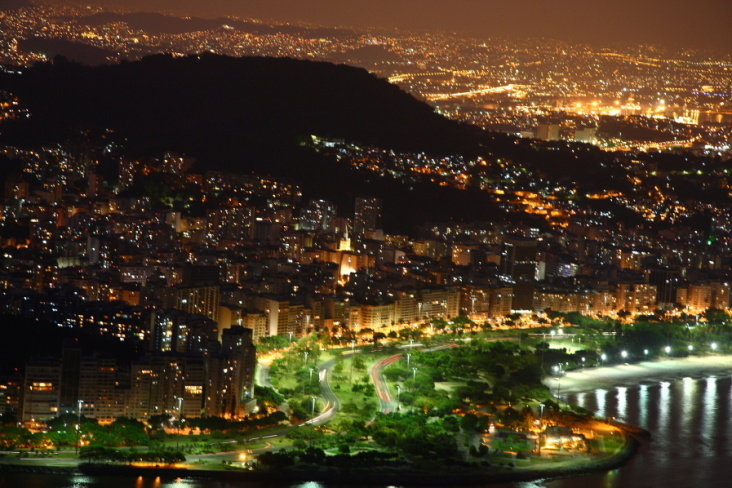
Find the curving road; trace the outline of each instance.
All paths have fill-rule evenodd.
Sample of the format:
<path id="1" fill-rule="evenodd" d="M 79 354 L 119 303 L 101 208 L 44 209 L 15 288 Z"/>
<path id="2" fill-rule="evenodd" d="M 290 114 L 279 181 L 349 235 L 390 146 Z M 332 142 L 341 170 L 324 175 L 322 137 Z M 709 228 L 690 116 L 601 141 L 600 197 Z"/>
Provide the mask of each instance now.
<path id="1" fill-rule="evenodd" d="M 318 374 L 320 393 L 324 406 L 320 414 L 304 422 L 302 425 L 323 425 L 330 421 L 336 414 L 340 408 L 340 403 L 338 398 L 333 392 L 329 385 L 328 378 L 335 364 L 335 360 L 332 359 L 318 365 Z"/>
<path id="2" fill-rule="evenodd" d="M 405 355 L 401 353 L 381 360 L 373 364 L 369 370 L 369 373 L 374 383 L 375 387 L 380 403 L 380 411 L 383 413 L 389 413 L 393 411 L 397 411 L 399 406 L 392 396 L 388 388 L 386 381 L 383 376 L 382 371 L 385 367 L 401 359 Z M 419 349 L 424 352 L 430 352 L 442 349 L 449 348 L 458 347 L 458 344 L 449 344 L 422 349 Z"/>

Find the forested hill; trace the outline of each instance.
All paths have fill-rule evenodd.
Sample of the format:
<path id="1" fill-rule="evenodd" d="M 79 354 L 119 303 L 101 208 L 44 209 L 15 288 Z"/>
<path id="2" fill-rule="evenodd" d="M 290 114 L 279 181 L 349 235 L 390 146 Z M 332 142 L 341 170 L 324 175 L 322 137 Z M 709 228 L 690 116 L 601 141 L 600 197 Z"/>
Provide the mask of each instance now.
<path id="1" fill-rule="evenodd" d="M 211 165 L 233 169 L 243 161 L 258 158 L 269 159 L 274 152 L 287 158 L 288 150 L 311 134 L 389 148 L 444 153 L 477 151 L 478 144 L 473 129 L 448 120 L 397 87 L 358 68 L 327 63 L 263 57 L 235 58 L 211 54 L 175 58 L 167 55 L 155 55 L 137 61 L 108 66 L 85 66 L 57 59 L 52 63 L 38 64 L 19 75 L 4 75 L 0 84 L 19 97 L 22 105 L 30 110 L 30 118 L 2 128 L 4 142 L 15 143 L 42 135 L 51 142 L 80 129 L 111 129 L 147 151 L 174 150 L 191 154 Z"/>

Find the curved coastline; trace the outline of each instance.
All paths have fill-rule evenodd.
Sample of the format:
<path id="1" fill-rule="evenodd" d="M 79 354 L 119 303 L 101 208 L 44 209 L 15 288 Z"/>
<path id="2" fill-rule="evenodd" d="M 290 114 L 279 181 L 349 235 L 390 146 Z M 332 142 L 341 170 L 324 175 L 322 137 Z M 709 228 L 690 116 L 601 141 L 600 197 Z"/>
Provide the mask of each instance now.
<path id="1" fill-rule="evenodd" d="M 618 453 L 604 458 L 578 461 L 575 465 L 567 465 L 537 469 L 506 468 L 502 471 L 489 471 L 459 466 L 452 469 L 421 471 L 410 469 L 386 468 L 379 470 L 335 470 L 224 471 L 216 470 L 168 468 L 147 468 L 119 465 L 82 465 L 75 467 L 32 466 L 0 463 L 0 472 L 40 473 L 47 474 L 74 474 L 155 477 L 249 481 L 304 482 L 308 481 L 335 482 L 354 484 L 417 484 L 437 486 L 529 481 L 564 478 L 617 469 L 633 458 L 639 444 L 635 436 L 644 437 L 649 434 L 639 428 L 617 422 L 611 423 L 622 431 L 627 443 Z M 715 375 L 732 376 L 732 355 L 710 355 L 679 358 L 663 358 L 635 363 L 608 366 L 571 371 L 559 378 L 562 395 L 598 389 L 677 380 L 687 377 L 701 377 Z M 549 377 L 546 381 L 552 388 L 556 388 L 556 378 Z"/>
<path id="2" fill-rule="evenodd" d="M 501 472 L 483 472 L 479 469 L 460 468 L 427 472 L 394 468 L 359 470 L 327 470 L 323 471 L 303 470 L 257 471 L 221 471 L 190 469 L 160 468 L 138 468 L 130 466 L 80 465 L 79 472 L 88 475 L 108 475 L 117 476 L 204 479 L 239 481 L 305 482 L 311 481 L 345 483 L 358 485 L 389 484 L 404 485 L 415 484 L 435 486 L 448 486 L 487 483 L 514 482 L 561 478 L 615 469 L 626 463 L 635 453 L 638 443 L 632 436 L 626 436 L 628 441 L 623 449 L 612 457 L 579 463 L 575 466 L 562 466 L 554 468 L 508 470 Z"/>
<path id="3" fill-rule="evenodd" d="M 589 390 L 614 388 L 620 386 L 634 386 L 648 382 L 672 381 L 687 377 L 702 377 L 714 375 L 732 376 L 732 355 L 709 355 L 705 356 L 691 356 L 680 358 L 663 358 L 633 363 L 573 370 L 559 377 L 550 377 L 545 380 L 545 384 L 556 390 L 558 380 L 561 390 L 560 395 L 590 391 Z"/>
<path id="4" fill-rule="evenodd" d="M 615 469 L 626 463 L 635 453 L 638 443 L 633 436 L 625 434 L 626 444 L 617 454 L 600 459 L 579 461 L 575 464 L 537 469 L 505 468 L 505 471 L 486 471 L 479 468 L 458 467 L 432 471 L 421 471 L 395 468 L 338 470 L 330 469 L 322 471 L 305 470 L 253 471 L 227 471 L 160 467 L 155 468 L 120 465 L 90 464 L 83 463 L 75 467 L 28 466 L 16 464 L 0 464 L 0 473 L 5 472 L 47 474 L 71 474 L 80 473 L 85 475 L 139 477 L 158 477 L 172 479 L 179 478 L 239 481 L 305 482 L 310 481 L 358 484 L 418 484 L 436 486 L 463 485 L 506 482 L 515 482 L 562 478 Z"/>

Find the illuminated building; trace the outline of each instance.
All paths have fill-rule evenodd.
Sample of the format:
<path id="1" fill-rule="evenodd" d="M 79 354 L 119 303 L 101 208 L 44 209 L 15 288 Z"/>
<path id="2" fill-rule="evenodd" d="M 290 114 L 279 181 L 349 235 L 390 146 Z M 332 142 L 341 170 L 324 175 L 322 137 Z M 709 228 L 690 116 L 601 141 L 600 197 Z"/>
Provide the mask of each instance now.
<path id="1" fill-rule="evenodd" d="M 500 276 L 505 281 L 513 283 L 513 301 L 512 306 L 513 310 L 533 310 L 534 306 L 533 301 L 537 278 L 538 266 L 538 249 L 536 240 L 525 238 L 513 237 L 505 239 L 502 246 L 500 266 Z"/>
<path id="2" fill-rule="evenodd" d="M 166 310 L 161 312 L 155 312 L 152 320 L 153 328 L 150 338 L 151 342 L 150 349 L 157 352 L 189 353 L 198 355 L 202 354 L 211 342 L 217 341 L 217 323 L 205 316 L 183 312 L 179 310 Z"/>
<path id="3" fill-rule="evenodd" d="M 536 138 L 547 141 L 556 141 L 560 140 L 559 129 L 559 124 L 538 124 L 536 131 Z"/>
<path id="4" fill-rule="evenodd" d="M 616 301 L 615 306 L 618 311 L 624 310 L 633 313 L 652 313 L 656 308 L 656 304 L 657 286 L 645 283 L 618 283 L 616 286 Z"/>
<path id="5" fill-rule="evenodd" d="M 84 401 L 84 415 L 95 418 L 103 423 L 115 421 L 113 420 L 123 414 L 124 406 L 120 384 L 120 375 L 116 358 L 84 357 L 80 360 L 78 399 Z"/>
<path id="6" fill-rule="evenodd" d="M 161 308 L 166 309 L 175 309 L 183 311 L 190 314 L 204 315 L 214 321 L 218 321 L 218 314 L 220 298 L 220 285 L 198 286 L 181 286 L 166 288 L 155 290 L 161 302 Z"/>
<path id="7" fill-rule="evenodd" d="M 206 415 L 214 415 L 229 418 L 238 418 L 248 413 L 253 406 L 254 375 L 256 364 L 256 351 L 252 343 L 252 330 L 238 326 L 234 326 L 223 332 L 220 352 L 210 354 L 207 359 L 207 374 L 206 385 L 204 389 L 205 399 L 204 410 Z"/>
<path id="8" fill-rule="evenodd" d="M 592 127 L 588 127 L 590 128 L 576 129 L 574 135 L 574 139 L 576 142 L 580 142 L 592 144 L 596 143 L 597 139 L 596 134 L 598 128 Z"/>
<path id="9" fill-rule="evenodd" d="M 329 201 L 320 199 L 311 199 L 307 205 L 301 209 L 300 216 L 300 229 L 311 231 L 330 231 L 332 228 L 333 220 L 337 211 L 336 205 Z"/>
<path id="10" fill-rule="evenodd" d="M 382 200 L 378 198 L 356 198 L 353 231 L 356 236 L 360 237 L 381 227 Z"/>
<path id="11" fill-rule="evenodd" d="M 676 301 L 677 294 L 677 290 L 680 280 L 680 270 L 676 269 L 651 269 L 649 275 L 649 282 L 657 287 L 657 300 L 659 308 L 673 307 Z"/>
<path id="12" fill-rule="evenodd" d="M 26 362 L 25 374 L 23 386 L 23 395 L 20 419 L 24 423 L 33 421 L 37 422 L 47 420 L 57 416 L 60 398 L 61 365 L 58 360 L 42 359 Z"/>

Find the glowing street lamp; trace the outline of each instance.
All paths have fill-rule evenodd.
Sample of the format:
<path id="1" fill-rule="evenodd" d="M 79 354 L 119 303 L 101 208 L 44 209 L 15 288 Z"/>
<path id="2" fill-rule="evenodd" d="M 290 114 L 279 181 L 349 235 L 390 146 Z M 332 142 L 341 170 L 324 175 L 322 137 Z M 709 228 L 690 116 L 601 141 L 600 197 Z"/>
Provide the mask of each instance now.
<path id="1" fill-rule="evenodd" d="M 694 349 L 694 346 L 690 344 L 689 346 L 688 344 L 688 350 L 691 351 Z"/>
<path id="2" fill-rule="evenodd" d="M 667 355 L 668 354 L 671 352 L 671 348 L 670 346 L 666 346 L 664 349 Z"/>
<path id="3" fill-rule="evenodd" d="M 183 397 L 179 397 L 177 398 L 178 404 L 178 424 L 176 440 L 176 449 L 178 449 L 179 445 L 179 439 L 181 432 L 182 415 L 182 411 Z"/>
<path id="4" fill-rule="evenodd" d="M 628 353 L 626 352 L 628 351 L 623 350 L 622 352 L 621 350 L 621 355 L 623 359 L 627 358 Z"/>
<path id="5" fill-rule="evenodd" d="M 716 342 L 714 342 L 710 344 L 710 346 L 712 350 L 716 350 L 717 349 L 717 345 Z"/>
<path id="6" fill-rule="evenodd" d="M 406 354 L 407 365 L 407 369 L 409 369 L 410 365 L 410 362 L 411 354 L 409 353 Z"/>
<path id="7" fill-rule="evenodd" d="M 400 385 L 396 385 L 397 393 L 397 411 L 401 410 L 400 409 L 400 397 L 401 387 Z"/>
<path id="8" fill-rule="evenodd" d="M 647 356 L 649 352 L 648 349 L 644 349 L 644 355 Z"/>
<path id="9" fill-rule="evenodd" d="M 541 434 L 543 427 L 543 411 L 545 406 L 544 402 L 539 404 L 540 412 L 539 427 L 538 448 L 538 452 L 540 456 L 541 454 Z"/>
<path id="10" fill-rule="evenodd" d="M 416 376 L 417 368 L 415 367 L 413 367 L 413 380 L 416 380 Z"/>
<path id="11" fill-rule="evenodd" d="M 81 411 L 83 404 L 83 400 L 79 399 L 77 403 L 78 403 L 77 416 L 77 422 L 76 427 L 77 435 L 76 452 L 78 455 L 80 440 L 80 423 Z"/>

